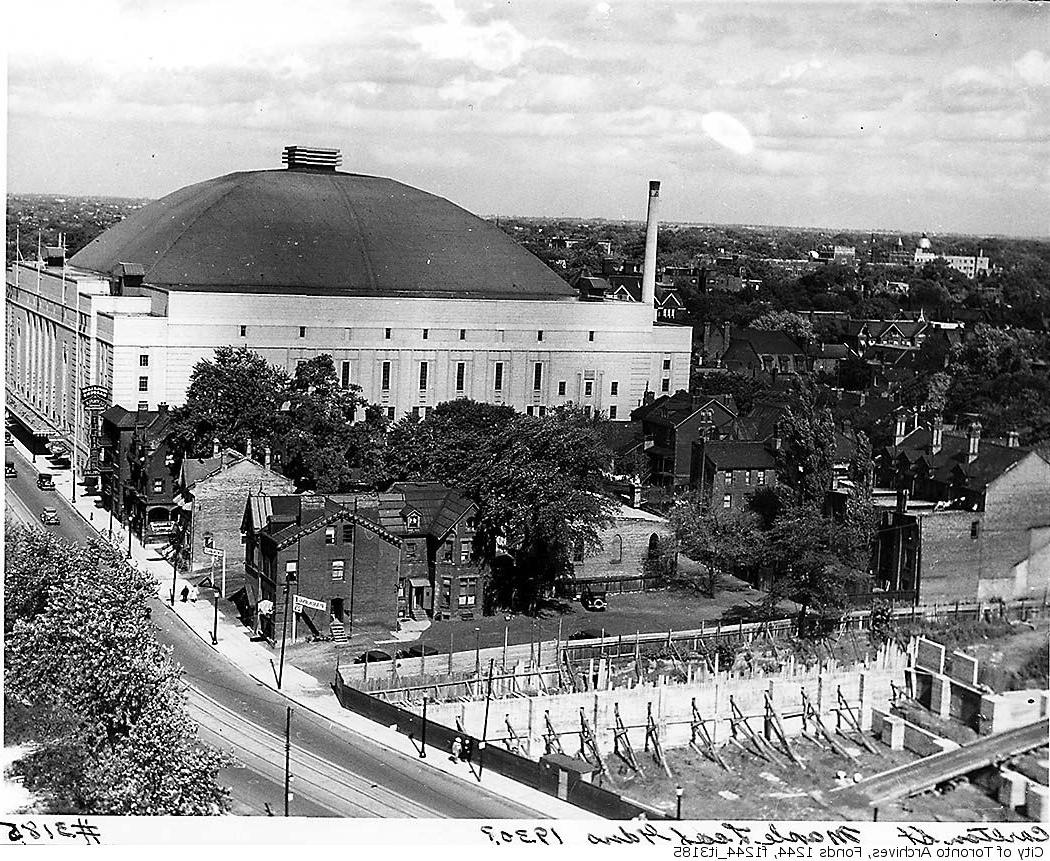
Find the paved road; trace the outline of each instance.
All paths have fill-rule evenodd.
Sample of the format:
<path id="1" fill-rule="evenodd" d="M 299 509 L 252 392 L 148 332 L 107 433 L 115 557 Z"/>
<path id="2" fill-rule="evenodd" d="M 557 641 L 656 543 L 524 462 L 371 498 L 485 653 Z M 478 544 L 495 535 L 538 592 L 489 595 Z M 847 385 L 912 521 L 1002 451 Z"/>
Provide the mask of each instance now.
<path id="1" fill-rule="evenodd" d="M 886 802 L 914 795 L 932 788 L 951 779 L 1006 760 L 1032 749 L 1047 745 L 1050 726 L 1046 717 L 1036 722 L 979 739 L 954 749 L 921 759 L 873 776 L 847 789 L 870 798 L 873 804 Z"/>
<path id="2" fill-rule="evenodd" d="M 496 818 L 544 818 L 542 814 L 499 796 L 484 788 L 453 780 L 409 757 L 389 749 L 303 709 L 296 709 L 292 720 L 294 814 L 310 816 Z M 267 801 L 274 812 L 282 811 L 286 699 L 251 679 L 185 627 L 164 602 L 156 600 L 153 616 L 158 640 L 171 648 L 189 686 L 189 711 L 201 728 L 201 738 L 235 755 L 243 765 L 222 775 L 235 795 L 235 812 L 264 814 Z M 46 528 L 67 540 L 83 543 L 98 535 L 56 493 L 37 490 L 33 466 L 12 447 L 6 446 L 6 457 L 16 461 L 19 476 L 6 479 L 8 510 L 21 520 L 39 525 L 39 510 L 46 505 L 58 508 L 62 523 Z M 47 460 L 38 457 L 37 467 L 47 472 Z M 95 517 L 109 517 L 100 509 Z"/>

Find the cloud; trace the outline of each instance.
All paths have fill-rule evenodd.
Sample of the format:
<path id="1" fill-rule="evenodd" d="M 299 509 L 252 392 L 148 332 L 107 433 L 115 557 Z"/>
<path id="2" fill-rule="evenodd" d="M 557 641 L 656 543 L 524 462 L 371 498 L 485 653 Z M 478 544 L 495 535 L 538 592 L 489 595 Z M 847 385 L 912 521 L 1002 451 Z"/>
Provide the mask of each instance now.
<path id="1" fill-rule="evenodd" d="M 751 135 L 746 126 L 734 117 L 726 113 L 716 111 L 704 114 L 701 119 L 701 127 L 704 133 L 718 144 L 739 155 L 748 155 L 754 150 L 754 143 Z"/>
<path id="2" fill-rule="evenodd" d="M 1013 64 L 1013 68 L 1025 83 L 1034 87 L 1045 87 L 1050 86 L 1050 60 L 1041 51 L 1033 49 L 1025 54 Z"/>
<path id="3" fill-rule="evenodd" d="M 497 72 L 502 71 L 518 64 L 525 52 L 536 43 L 528 38 L 510 22 L 491 18 L 479 24 L 471 21 L 467 13 L 457 7 L 455 0 L 430 0 L 439 21 L 412 29 L 412 36 L 427 54 L 442 59 L 465 59 L 480 68 Z"/>

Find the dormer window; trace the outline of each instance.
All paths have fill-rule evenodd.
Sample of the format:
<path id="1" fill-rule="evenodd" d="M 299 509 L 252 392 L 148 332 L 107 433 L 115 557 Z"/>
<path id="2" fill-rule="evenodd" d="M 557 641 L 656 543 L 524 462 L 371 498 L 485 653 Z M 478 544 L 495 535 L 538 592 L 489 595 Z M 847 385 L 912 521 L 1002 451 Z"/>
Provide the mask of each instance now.
<path id="1" fill-rule="evenodd" d="M 420 523 L 420 519 L 418 514 L 413 512 L 408 515 L 407 520 L 407 524 L 409 529 L 415 530 L 419 528 Z"/>

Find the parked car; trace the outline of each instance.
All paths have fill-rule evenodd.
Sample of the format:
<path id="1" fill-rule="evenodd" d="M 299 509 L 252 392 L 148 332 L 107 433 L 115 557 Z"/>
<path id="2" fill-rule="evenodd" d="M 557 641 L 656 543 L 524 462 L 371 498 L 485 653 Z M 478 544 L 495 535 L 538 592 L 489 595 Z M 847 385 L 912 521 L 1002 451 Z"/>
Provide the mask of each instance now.
<path id="1" fill-rule="evenodd" d="M 438 654 L 439 650 L 432 646 L 424 644 L 418 643 L 405 649 L 401 650 L 396 653 L 396 658 L 416 658 Z"/>
<path id="2" fill-rule="evenodd" d="M 46 507 L 42 509 L 40 516 L 41 523 L 45 525 L 59 525 L 60 519 L 56 509 L 51 507 Z"/>
<path id="3" fill-rule="evenodd" d="M 16 464 L 12 461 L 5 461 L 5 478 L 9 478 L 17 476 Z"/>
<path id="4" fill-rule="evenodd" d="M 37 480 L 37 486 L 39 489 L 53 491 L 56 489 L 52 476 L 47 473 L 40 473 Z"/>
<path id="5" fill-rule="evenodd" d="M 581 640 L 600 639 L 604 637 L 604 630 L 586 628 L 573 633 L 567 638 L 571 641 L 576 640 Z"/>
<path id="6" fill-rule="evenodd" d="M 582 594 L 580 599 L 583 607 L 587 610 L 597 612 L 605 611 L 607 607 L 607 592 L 603 589 L 588 588 Z"/>
<path id="7" fill-rule="evenodd" d="M 358 657 L 354 662 L 356 664 L 373 663 L 392 660 L 391 655 L 379 650 L 369 650 Z"/>

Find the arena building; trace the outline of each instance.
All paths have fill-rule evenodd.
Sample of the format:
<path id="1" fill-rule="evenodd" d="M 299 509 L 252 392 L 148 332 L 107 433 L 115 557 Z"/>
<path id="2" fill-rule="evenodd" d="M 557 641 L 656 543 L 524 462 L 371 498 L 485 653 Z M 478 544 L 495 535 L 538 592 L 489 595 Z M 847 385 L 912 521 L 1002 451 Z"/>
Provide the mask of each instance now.
<path id="1" fill-rule="evenodd" d="M 645 279 L 640 303 L 582 301 L 568 284 L 496 227 L 444 199 L 390 179 L 340 172 L 338 151 L 288 147 L 284 153 L 285 169 L 238 172 L 183 188 L 134 212 L 66 261 L 60 248 L 35 263 L 14 262 L 7 271 L 7 412 L 40 439 L 75 447 L 78 472 L 94 472 L 92 441 L 99 411 L 112 403 L 135 411 L 183 401 L 194 364 L 222 345 L 246 346 L 291 372 L 299 362 L 325 352 L 333 357 L 343 385 L 359 385 L 366 400 L 383 406 L 392 419 L 462 396 L 537 413 L 569 401 L 624 421 L 648 393 L 688 388 L 691 329 L 655 321 L 655 260 L 659 183 L 650 183 Z"/>

